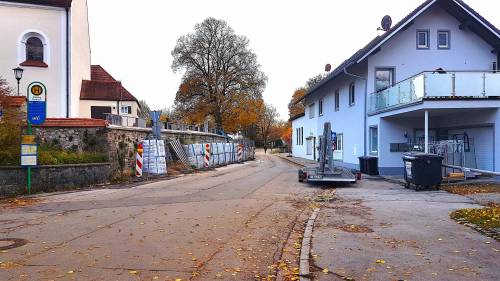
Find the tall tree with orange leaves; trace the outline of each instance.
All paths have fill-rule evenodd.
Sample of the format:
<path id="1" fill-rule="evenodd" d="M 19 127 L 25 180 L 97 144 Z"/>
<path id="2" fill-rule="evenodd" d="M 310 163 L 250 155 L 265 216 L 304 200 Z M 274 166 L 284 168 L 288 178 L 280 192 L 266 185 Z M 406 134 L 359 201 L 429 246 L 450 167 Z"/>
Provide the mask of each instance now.
<path id="1" fill-rule="evenodd" d="M 225 21 L 209 18 L 196 25 L 193 32 L 179 38 L 172 54 L 174 59 L 172 67 L 174 71 L 184 70 L 183 78 L 175 99 L 176 109 L 186 121 L 202 123 L 208 115 L 212 117 L 217 128 L 230 132 L 238 132 L 251 124 L 255 124 L 258 116 L 256 107 L 262 102 L 262 93 L 266 85 L 267 78 L 261 70 L 256 55 L 249 49 L 249 41 L 245 36 L 237 35 Z"/>

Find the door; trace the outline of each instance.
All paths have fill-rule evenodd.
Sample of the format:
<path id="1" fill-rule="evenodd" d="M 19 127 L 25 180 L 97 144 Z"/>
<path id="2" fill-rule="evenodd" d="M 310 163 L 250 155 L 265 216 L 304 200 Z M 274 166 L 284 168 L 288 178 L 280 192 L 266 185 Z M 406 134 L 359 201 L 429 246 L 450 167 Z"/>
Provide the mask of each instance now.
<path id="1" fill-rule="evenodd" d="M 111 107 L 107 106 L 91 106 L 91 118 L 96 119 L 101 119 L 106 120 L 106 114 L 111 114 Z"/>
<path id="2" fill-rule="evenodd" d="M 312 155 L 313 146 L 312 139 L 313 138 L 309 138 L 307 139 L 306 140 L 306 155 Z"/>

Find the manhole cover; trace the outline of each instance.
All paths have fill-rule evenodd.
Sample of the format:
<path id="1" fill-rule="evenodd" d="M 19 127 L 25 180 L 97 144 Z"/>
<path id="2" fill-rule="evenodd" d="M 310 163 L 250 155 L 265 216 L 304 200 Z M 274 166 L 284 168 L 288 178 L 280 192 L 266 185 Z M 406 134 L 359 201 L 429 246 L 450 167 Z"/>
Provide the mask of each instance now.
<path id="1" fill-rule="evenodd" d="M 7 238 L 3 239 L 0 239 L 0 250 L 7 250 L 17 248 L 23 246 L 28 243 L 28 241 L 24 239 L 12 238 Z"/>

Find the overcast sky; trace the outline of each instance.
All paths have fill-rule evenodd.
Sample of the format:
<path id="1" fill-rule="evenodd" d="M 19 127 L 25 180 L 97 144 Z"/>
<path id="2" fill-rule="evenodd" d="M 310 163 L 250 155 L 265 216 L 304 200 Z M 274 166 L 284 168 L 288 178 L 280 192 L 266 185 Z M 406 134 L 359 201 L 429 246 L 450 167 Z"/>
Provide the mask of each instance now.
<path id="1" fill-rule="evenodd" d="M 226 20 L 237 34 L 248 36 L 252 50 L 257 54 L 258 60 L 269 79 L 264 95 L 265 101 L 277 107 L 283 119 L 287 119 L 287 104 L 295 89 L 305 84 L 307 79 L 324 71 L 324 65 L 329 62 L 335 67 L 376 36 L 381 18 L 386 14 L 391 15 L 395 24 L 424 1 L 422 0 L 341 0 L 319 0 L 313 1 L 281 0 L 177 0 L 173 1 L 157 0 L 88 0 L 92 56 L 92 63 L 101 65 L 111 73 L 116 79 L 121 80 L 126 88 L 139 99 L 145 99 L 152 109 L 160 109 L 172 105 L 180 82 L 181 73 L 174 74 L 171 68 L 172 58 L 171 53 L 179 36 L 192 32 L 194 25 L 209 17 Z M 500 18 L 498 14 L 500 7 L 500 0 L 465 0 L 469 5 L 498 27 L 500 27 Z"/>

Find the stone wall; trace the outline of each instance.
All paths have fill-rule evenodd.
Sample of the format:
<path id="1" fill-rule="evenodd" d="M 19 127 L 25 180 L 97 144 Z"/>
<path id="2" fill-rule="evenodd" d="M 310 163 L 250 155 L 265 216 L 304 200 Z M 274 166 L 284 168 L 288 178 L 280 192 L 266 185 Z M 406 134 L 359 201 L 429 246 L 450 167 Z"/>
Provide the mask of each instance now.
<path id="1" fill-rule="evenodd" d="M 113 126 L 109 126 L 106 133 L 107 139 L 106 147 L 108 151 L 108 156 L 114 172 L 125 171 L 134 167 L 135 155 L 138 142 L 147 138 L 151 133 L 151 129 L 141 128 L 133 128 Z M 226 142 L 225 138 L 219 135 L 209 133 L 185 131 L 166 130 L 162 130 L 162 139 L 166 142 L 175 139 L 179 139 L 182 144 L 188 144 L 204 142 Z"/>
<path id="2" fill-rule="evenodd" d="M 40 166 L 32 169 L 32 193 L 41 192 L 47 192 L 60 191 L 85 187 L 108 183 L 112 172 L 110 163 L 104 163 L 100 164 L 87 164 L 69 165 L 47 166 Z M 26 193 L 27 169 L 19 167 L 0 167 L 0 196 L 11 196 Z"/>
<path id="3" fill-rule="evenodd" d="M 71 126 L 51 126 L 35 127 L 34 132 L 37 136 L 39 142 L 60 147 L 67 150 L 80 151 L 89 151 L 107 153 L 113 175 L 126 171 L 134 167 L 135 155 L 138 142 L 147 138 L 151 133 L 151 128 L 138 128 L 114 126 L 78 127 L 76 124 Z M 188 144 L 204 142 L 225 142 L 225 137 L 210 133 L 190 131 L 162 130 L 162 138 L 167 142 L 173 139 L 178 139 L 184 144 Z"/>

